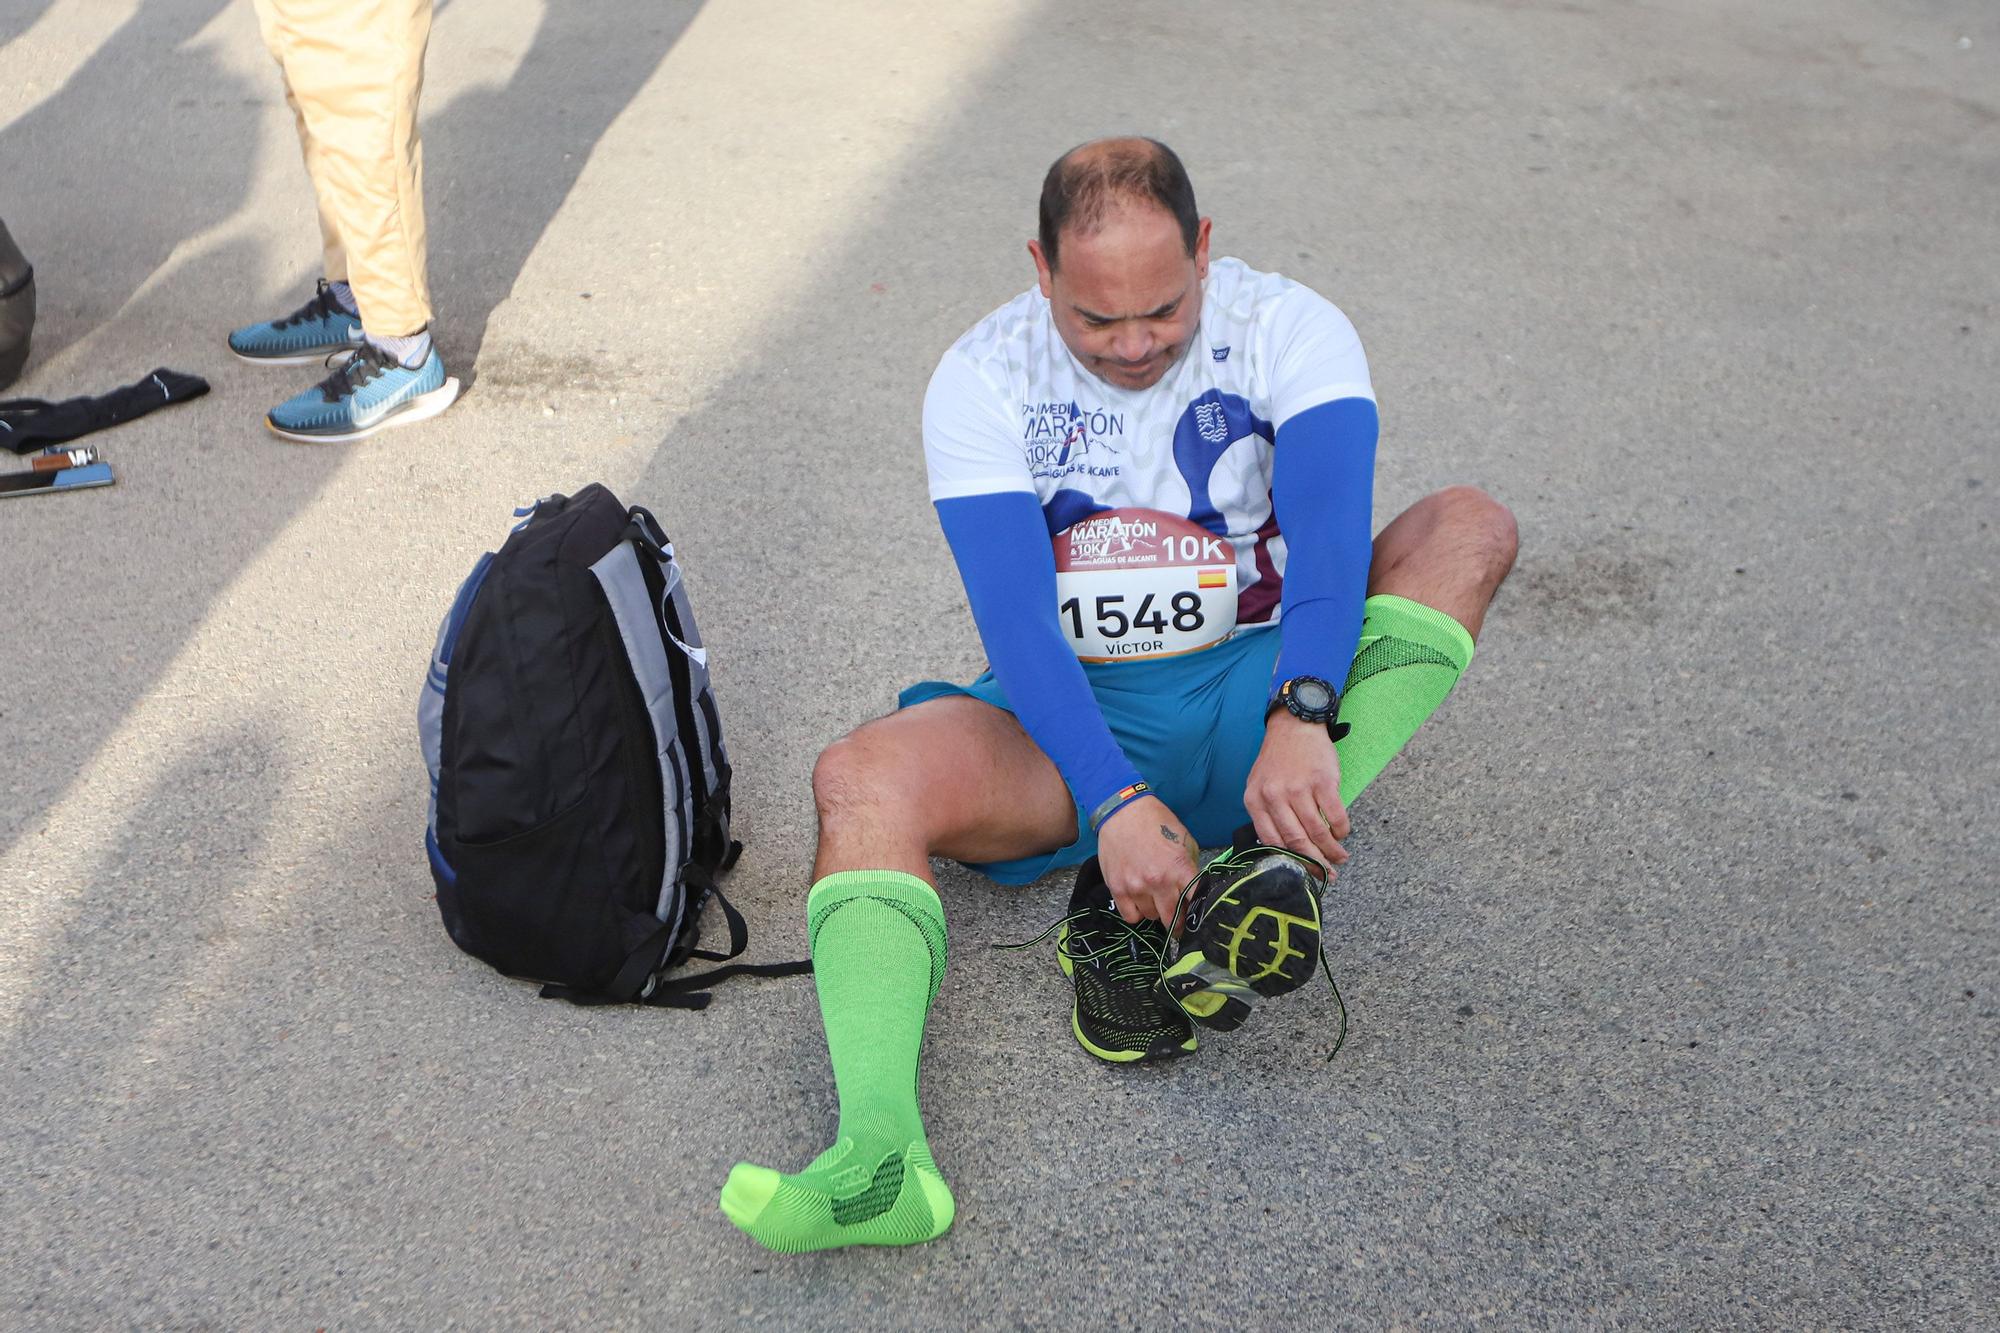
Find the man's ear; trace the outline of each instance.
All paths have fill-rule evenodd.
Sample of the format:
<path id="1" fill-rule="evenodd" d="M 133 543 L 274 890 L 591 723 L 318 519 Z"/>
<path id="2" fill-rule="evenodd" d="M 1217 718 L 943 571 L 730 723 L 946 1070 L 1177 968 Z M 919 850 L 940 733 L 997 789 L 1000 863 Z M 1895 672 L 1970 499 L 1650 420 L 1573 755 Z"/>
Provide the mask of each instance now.
<path id="1" fill-rule="evenodd" d="M 1199 221 L 1193 256 L 1197 270 L 1197 280 L 1205 280 L 1208 274 L 1212 218 L 1202 217 Z"/>
<path id="2" fill-rule="evenodd" d="M 1038 240 L 1030 239 L 1027 243 L 1027 248 L 1035 264 L 1040 292 L 1047 299 L 1052 299 L 1052 267 L 1046 259 Z"/>

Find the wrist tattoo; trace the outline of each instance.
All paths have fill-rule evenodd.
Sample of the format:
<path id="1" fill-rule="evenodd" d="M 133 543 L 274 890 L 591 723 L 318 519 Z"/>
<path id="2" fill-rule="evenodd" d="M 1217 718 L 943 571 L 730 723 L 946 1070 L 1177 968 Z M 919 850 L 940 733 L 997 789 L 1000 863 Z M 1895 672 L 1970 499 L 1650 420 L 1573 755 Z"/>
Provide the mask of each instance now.
<path id="1" fill-rule="evenodd" d="M 1179 845 L 1182 841 L 1180 836 L 1167 826 L 1160 826 L 1160 831 L 1163 837 L 1170 842 Z"/>

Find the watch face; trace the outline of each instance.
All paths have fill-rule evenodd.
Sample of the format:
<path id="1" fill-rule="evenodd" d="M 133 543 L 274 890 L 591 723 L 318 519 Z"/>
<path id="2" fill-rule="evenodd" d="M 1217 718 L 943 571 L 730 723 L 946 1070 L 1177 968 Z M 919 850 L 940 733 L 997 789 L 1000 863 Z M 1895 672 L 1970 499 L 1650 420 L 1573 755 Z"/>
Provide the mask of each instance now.
<path id="1" fill-rule="evenodd" d="M 1299 706 L 1309 713 L 1323 713 L 1331 707 L 1333 702 L 1333 692 L 1326 684 L 1315 679 L 1301 678 L 1292 682 L 1290 694 Z"/>

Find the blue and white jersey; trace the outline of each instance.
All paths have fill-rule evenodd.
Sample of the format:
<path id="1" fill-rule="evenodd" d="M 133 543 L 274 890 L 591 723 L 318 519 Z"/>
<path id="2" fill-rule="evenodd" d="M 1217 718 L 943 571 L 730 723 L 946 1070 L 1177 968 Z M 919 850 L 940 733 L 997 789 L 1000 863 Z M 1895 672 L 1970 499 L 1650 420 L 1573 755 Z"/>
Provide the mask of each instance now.
<path id="1" fill-rule="evenodd" d="M 1277 428 L 1301 411 L 1342 398 L 1374 398 L 1365 356 L 1353 325 L 1335 305 L 1298 283 L 1222 257 L 1209 265 L 1198 335 L 1180 362 L 1160 382 L 1144 390 L 1125 390 L 1096 377 L 1077 361 L 1057 333 L 1046 298 L 1032 288 L 979 322 L 946 352 L 930 381 L 923 412 L 924 441 L 932 501 L 1021 491 L 1037 495 L 1051 536 L 1104 509 L 1145 508 L 1180 515 L 1230 541 L 1236 553 L 1239 627 L 1271 624 L 1278 618 L 1287 554 L 1272 505 L 1273 444 Z"/>

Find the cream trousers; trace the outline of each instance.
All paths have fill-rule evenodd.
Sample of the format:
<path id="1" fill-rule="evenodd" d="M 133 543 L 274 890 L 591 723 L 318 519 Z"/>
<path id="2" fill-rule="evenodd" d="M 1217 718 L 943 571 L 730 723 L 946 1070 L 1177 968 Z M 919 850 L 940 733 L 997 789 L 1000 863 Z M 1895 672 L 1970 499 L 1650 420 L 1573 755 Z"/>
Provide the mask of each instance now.
<path id="1" fill-rule="evenodd" d="M 287 100 L 294 113 L 305 162 L 316 196 L 324 249 L 324 277 L 351 284 L 366 330 L 379 337 L 407 336 L 425 328 L 431 320 L 417 114 L 432 15 L 432 0 L 253 0 L 264 38 L 282 71 Z"/>

